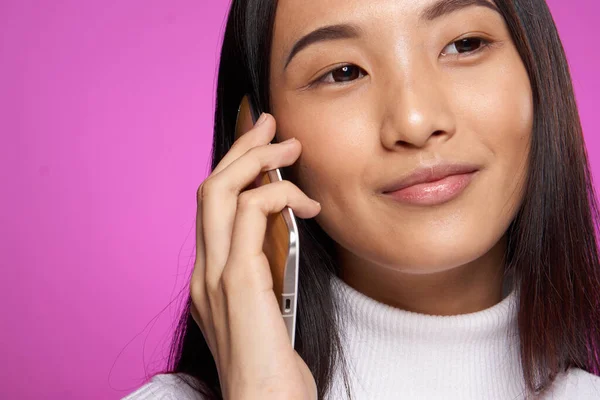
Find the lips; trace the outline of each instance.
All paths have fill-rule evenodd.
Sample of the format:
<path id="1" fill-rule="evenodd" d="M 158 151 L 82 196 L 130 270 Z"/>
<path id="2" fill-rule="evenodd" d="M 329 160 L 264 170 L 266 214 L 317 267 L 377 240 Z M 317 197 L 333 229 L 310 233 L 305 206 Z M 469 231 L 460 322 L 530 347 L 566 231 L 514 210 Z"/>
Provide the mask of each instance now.
<path id="1" fill-rule="evenodd" d="M 480 170 L 479 166 L 473 164 L 455 163 L 440 163 L 434 165 L 422 166 L 414 170 L 408 174 L 385 186 L 382 190 L 383 193 L 395 192 L 415 185 L 439 181 L 449 176 L 467 174 Z"/>

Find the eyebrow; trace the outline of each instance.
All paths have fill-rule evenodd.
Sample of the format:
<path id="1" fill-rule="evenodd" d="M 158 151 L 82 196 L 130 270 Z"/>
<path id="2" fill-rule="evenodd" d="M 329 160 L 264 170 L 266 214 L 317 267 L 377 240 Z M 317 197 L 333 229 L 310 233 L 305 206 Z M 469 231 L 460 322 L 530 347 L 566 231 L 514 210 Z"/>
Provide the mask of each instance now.
<path id="1" fill-rule="evenodd" d="M 352 24 L 337 24 L 321 27 L 305 35 L 294 44 L 287 58 L 284 68 L 284 71 L 295 55 L 311 45 L 321 42 L 344 39 L 352 39 L 360 37 L 363 32 L 359 26 Z M 468 7 L 475 6 L 485 7 L 500 13 L 495 4 L 487 0 L 439 0 L 422 11 L 420 15 L 420 19 L 431 21 L 446 15 Z"/>
<path id="2" fill-rule="evenodd" d="M 474 6 L 485 7 L 499 13 L 499 11 L 495 4 L 487 0 L 441 0 L 426 8 L 421 14 L 421 19 L 431 21 L 442 16 L 449 14 L 468 7 Z"/>

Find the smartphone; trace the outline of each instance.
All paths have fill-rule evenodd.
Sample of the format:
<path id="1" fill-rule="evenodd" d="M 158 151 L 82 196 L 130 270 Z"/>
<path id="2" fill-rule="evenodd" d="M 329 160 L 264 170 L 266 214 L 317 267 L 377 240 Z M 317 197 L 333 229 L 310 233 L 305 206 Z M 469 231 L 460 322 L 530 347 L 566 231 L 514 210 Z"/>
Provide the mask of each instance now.
<path id="1" fill-rule="evenodd" d="M 295 340 L 296 317 L 298 284 L 299 256 L 299 238 L 297 226 L 293 210 L 286 206 L 281 212 L 268 216 L 263 250 L 269 262 L 273 281 L 273 289 L 280 306 L 281 314 L 283 318 L 293 347 Z M 255 107 L 250 95 L 245 95 L 242 100 L 238 109 L 235 130 L 235 140 L 251 129 L 259 116 L 259 110 Z M 279 168 L 265 172 L 261 172 L 254 182 L 247 189 L 283 180 Z"/>

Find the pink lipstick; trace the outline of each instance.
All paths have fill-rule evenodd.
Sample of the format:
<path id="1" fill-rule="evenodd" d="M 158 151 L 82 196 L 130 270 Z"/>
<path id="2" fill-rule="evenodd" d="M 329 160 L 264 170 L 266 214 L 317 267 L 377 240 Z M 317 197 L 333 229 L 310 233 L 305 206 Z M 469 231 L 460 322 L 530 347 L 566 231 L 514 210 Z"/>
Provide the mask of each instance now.
<path id="1" fill-rule="evenodd" d="M 383 191 L 384 195 L 401 202 L 419 205 L 438 205 L 449 201 L 457 197 L 469 185 L 479 169 L 477 166 L 461 164 L 438 164 L 431 166 L 418 168 L 411 173 L 384 188 Z"/>

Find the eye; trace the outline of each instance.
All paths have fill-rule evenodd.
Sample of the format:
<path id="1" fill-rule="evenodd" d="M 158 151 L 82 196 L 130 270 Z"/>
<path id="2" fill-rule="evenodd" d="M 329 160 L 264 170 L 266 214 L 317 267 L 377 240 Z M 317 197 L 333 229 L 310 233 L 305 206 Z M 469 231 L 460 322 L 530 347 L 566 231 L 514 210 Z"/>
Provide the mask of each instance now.
<path id="1" fill-rule="evenodd" d="M 477 37 L 470 37 L 468 38 L 464 38 L 453 42 L 448 45 L 442 50 L 441 54 L 445 56 L 448 55 L 455 55 L 459 56 L 474 53 L 483 49 L 491 43 L 484 39 Z"/>
<path id="2" fill-rule="evenodd" d="M 355 65 L 347 64 L 342 66 L 335 69 L 331 70 L 323 75 L 314 82 L 313 81 L 313 85 L 326 84 L 333 84 L 346 82 L 350 82 L 360 78 L 367 73 L 361 68 Z"/>

